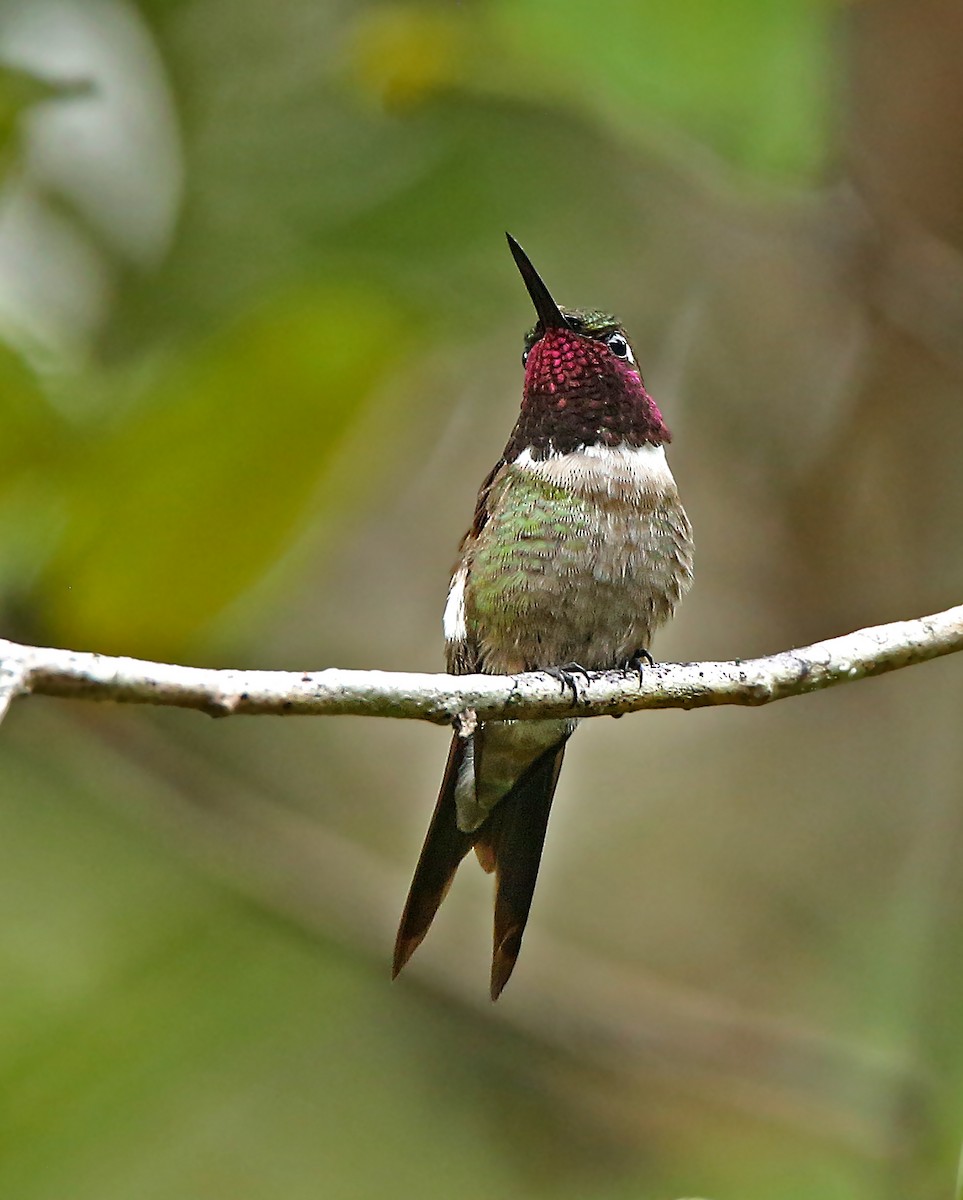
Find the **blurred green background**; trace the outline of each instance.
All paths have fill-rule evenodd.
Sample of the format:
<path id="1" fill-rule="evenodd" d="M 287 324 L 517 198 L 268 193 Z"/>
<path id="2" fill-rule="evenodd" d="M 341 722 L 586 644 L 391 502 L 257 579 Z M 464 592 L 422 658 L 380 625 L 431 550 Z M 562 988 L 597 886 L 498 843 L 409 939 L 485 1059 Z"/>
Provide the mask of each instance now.
<path id="1" fill-rule="evenodd" d="M 4 0 L 0 15 L 0 631 L 15 639 L 214 665 L 439 669 L 447 574 L 479 484 L 515 421 L 529 304 L 503 242 L 510 228 L 563 303 L 609 307 L 623 317 L 675 436 L 671 459 L 698 538 L 696 588 L 654 650 L 661 659 L 751 656 L 963 600 L 963 156 L 963 10 L 955 0 L 731 0 L 362 2 L 299 0 Z M 497 1007 L 487 1001 L 491 881 L 466 866 L 425 945 L 396 985 L 387 980 L 392 935 L 442 770 L 447 734 L 412 722 L 234 719 L 37 700 L 15 706 L 0 736 L 0 1195 L 18 1200 L 297 1200 L 310 1197 L 520 1197 L 787 1200 L 949 1197 L 963 1128 L 962 666 L 952 660 L 758 711 L 669 712 L 587 723 L 569 750 L 520 969 Z"/>

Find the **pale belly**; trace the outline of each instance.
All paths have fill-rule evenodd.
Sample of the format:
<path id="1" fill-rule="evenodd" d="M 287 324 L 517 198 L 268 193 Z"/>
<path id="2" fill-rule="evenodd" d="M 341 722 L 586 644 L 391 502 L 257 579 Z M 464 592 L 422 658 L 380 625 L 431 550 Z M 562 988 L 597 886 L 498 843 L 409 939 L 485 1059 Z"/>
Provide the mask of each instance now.
<path id="1" fill-rule="evenodd" d="M 519 474 L 500 495 L 474 548 L 466 593 L 467 616 L 486 671 L 509 672 L 577 663 L 590 670 L 621 666 L 638 651 L 648 649 L 654 630 L 669 618 L 691 579 L 691 541 L 688 521 L 672 486 L 629 498 L 594 492 L 578 495 L 547 481 Z"/>

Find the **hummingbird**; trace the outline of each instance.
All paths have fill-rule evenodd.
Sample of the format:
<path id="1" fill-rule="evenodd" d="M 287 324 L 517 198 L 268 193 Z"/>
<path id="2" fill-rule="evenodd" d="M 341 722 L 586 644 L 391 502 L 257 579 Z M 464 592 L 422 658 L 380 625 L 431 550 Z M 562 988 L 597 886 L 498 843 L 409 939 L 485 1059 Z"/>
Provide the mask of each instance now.
<path id="1" fill-rule="evenodd" d="M 653 632 L 671 616 L 692 579 L 692 531 L 665 456 L 671 432 L 645 386 L 629 338 L 615 317 L 600 311 L 560 308 L 518 242 L 508 233 L 508 244 L 538 317 L 523 341 L 524 382 L 519 416 L 502 455 L 481 484 L 470 529 L 461 542 L 443 618 L 448 668 L 452 674 L 549 671 L 577 696 L 576 674 L 607 670 L 643 671 Z M 440 791 L 400 923 L 394 954 L 395 978 L 424 937 L 463 857 L 473 848 L 482 868 L 495 876 L 494 941 L 490 988 L 495 1001 L 513 972 L 530 910 L 550 811 L 566 746 L 579 721 L 566 718 L 482 721 L 466 736 L 454 734 Z"/>

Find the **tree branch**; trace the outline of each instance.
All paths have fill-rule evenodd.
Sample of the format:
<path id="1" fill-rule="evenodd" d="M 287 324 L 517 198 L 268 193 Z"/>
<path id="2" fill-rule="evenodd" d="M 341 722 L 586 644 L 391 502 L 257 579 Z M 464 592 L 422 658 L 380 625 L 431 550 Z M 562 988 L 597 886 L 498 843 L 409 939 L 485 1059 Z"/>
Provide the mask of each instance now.
<path id="1" fill-rule="evenodd" d="M 580 688 L 578 701 L 553 677 L 540 672 L 511 676 L 425 674 L 329 669 L 316 672 L 249 671 L 207 669 L 48 648 L 26 646 L 0 639 L 0 719 L 15 696 L 32 694 L 193 708 L 217 717 L 235 714 L 312 715 L 362 715 L 428 720 L 441 725 L 468 711 L 481 719 L 616 715 L 646 709 L 693 708 L 724 704 L 759 705 L 908 666 L 963 649 L 963 605 L 938 614 L 879 626 L 762 658 L 724 662 L 665 664 L 643 669 L 641 681 L 636 672 L 598 672 Z"/>

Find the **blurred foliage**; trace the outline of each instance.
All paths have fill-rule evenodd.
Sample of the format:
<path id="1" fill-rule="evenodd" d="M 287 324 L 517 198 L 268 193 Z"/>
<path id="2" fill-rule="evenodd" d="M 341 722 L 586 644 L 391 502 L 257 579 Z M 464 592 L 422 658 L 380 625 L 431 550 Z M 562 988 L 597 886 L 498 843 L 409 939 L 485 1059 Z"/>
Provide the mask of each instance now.
<path id="1" fill-rule="evenodd" d="M 319 478 L 379 382 L 400 365 L 400 348 L 414 343 L 403 337 L 401 314 L 376 295 L 345 285 L 326 294 L 287 297 L 276 310 L 251 316 L 183 355 L 145 389 L 133 410 L 98 434 L 70 478 L 65 535 L 40 587 L 54 599 L 50 619 L 54 637 L 107 647 L 150 645 L 155 653 L 174 653 L 245 588 L 263 574 L 303 524 Z"/>
<path id="2" fill-rule="evenodd" d="M 810 177 L 825 164 L 830 148 L 826 135 L 831 79 L 830 31 L 833 12 L 831 4 L 802 0 L 767 6 L 752 0 L 716 5 L 700 0 L 679 3 L 663 0 L 629 6 L 610 0 L 593 6 L 590 14 L 575 0 L 549 4 L 543 0 L 501 1 L 493 14 L 498 30 L 516 53 L 520 78 L 531 96 L 533 74 L 544 97 L 566 106 L 576 97 L 577 108 L 603 119 L 612 129 L 634 141 L 657 120 L 671 122 L 664 132 L 672 141 L 688 134 L 732 165 L 765 177 L 791 179 Z"/>
<path id="3" fill-rule="evenodd" d="M 952 0 L 885 4 L 528 0 L 363 3 L 323 0 L 1 0 L 0 10 L 0 600 L 4 636 L 129 654 L 266 666 L 438 667 L 445 575 L 481 480 L 513 423 L 527 302 L 503 245 L 506 227 L 522 240 L 564 303 L 601 304 L 623 315 L 675 434 L 673 464 L 697 531 L 697 588 L 656 650 L 666 659 L 748 655 L 957 602 L 963 589 L 959 314 L 963 23 Z M 959 666 L 950 661 L 763 712 L 664 713 L 582 729 L 568 757 L 522 964 L 497 1009 L 486 1003 L 489 883 L 467 867 L 423 949 L 394 989 L 385 982 L 392 931 L 442 764 L 444 734 L 388 721 L 203 723 L 191 714 L 105 711 L 39 701 L 14 707 L 0 751 L 0 1193 L 20 1200 L 340 1196 L 832 1198 L 947 1195 L 962 1133 Z"/>

